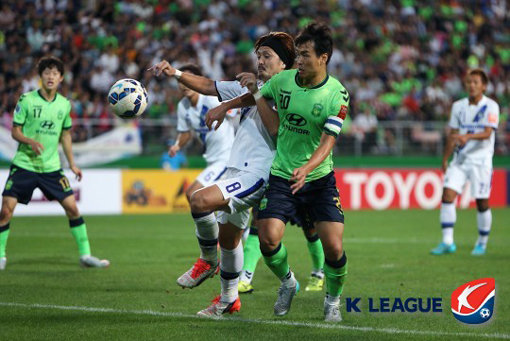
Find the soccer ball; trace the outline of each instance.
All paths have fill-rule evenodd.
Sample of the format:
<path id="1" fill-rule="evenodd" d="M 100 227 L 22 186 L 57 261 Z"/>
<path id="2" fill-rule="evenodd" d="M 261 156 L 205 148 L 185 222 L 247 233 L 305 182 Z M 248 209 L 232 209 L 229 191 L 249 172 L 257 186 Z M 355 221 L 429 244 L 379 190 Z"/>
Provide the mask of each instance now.
<path id="1" fill-rule="evenodd" d="M 118 81 L 110 88 L 108 96 L 108 101 L 114 113 L 121 118 L 133 118 L 141 115 L 146 109 L 148 101 L 148 97 L 146 89 L 139 81 L 132 79 L 122 79 Z"/>
<path id="2" fill-rule="evenodd" d="M 483 318 L 487 319 L 490 315 L 490 310 L 486 308 L 483 308 L 480 312 L 480 316 Z"/>

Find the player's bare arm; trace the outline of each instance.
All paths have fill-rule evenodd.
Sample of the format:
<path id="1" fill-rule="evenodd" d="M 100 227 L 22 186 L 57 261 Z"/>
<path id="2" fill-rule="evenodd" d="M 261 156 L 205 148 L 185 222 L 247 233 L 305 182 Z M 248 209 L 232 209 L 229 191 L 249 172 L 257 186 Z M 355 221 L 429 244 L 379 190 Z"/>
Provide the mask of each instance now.
<path id="1" fill-rule="evenodd" d="M 321 137 L 320 144 L 319 146 L 312 155 L 310 159 L 306 164 L 301 167 L 294 169 L 293 176 L 289 179 L 295 183 L 291 185 L 293 195 L 303 187 L 305 183 L 306 177 L 309 173 L 322 163 L 330 153 L 336 142 L 336 137 L 323 133 Z"/>
<path id="2" fill-rule="evenodd" d="M 164 73 L 167 77 L 175 77 L 179 82 L 183 84 L 187 87 L 191 89 L 204 95 L 213 96 L 217 96 L 218 94 L 216 90 L 215 84 L 213 80 L 186 72 L 182 72 L 179 70 L 171 66 L 170 62 L 164 60 L 147 69 L 153 72 L 154 76 L 159 76 Z"/>
<path id="3" fill-rule="evenodd" d="M 255 102 L 257 106 L 258 112 L 261 118 L 264 125 L 268 131 L 271 136 L 276 136 L 278 132 L 279 122 L 279 117 L 277 112 L 269 105 L 265 99 L 261 94 L 257 85 L 257 81 L 255 75 L 251 73 L 242 73 L 236 76 L 241 85 L 247 87 L 252 95 Z"/>
<path id="4" fill-rule="evenodd" d="M 221 104 L 209 110 L 206 115 L 205 120 L 207 126 L 211 131 L 212 129 L 216 130 L 220 127 L 224 120 L 228 111 L 237 108 L 241 108 L 243 103 L 242 102 L 241 96 L 238 97 L 231 100 L 222 102 Z M 217 121 L 216 125 L 212 126 L 215 121 Z"/>
<path id="5" fill-rule="evenodd" d="M 80 168 L 75 165 L 74 161 L 74 157 L 72 151 L 72 139 L 70 131 L 70 129 L 64 129 L 62 132 L 60 139 L 65 156 L 72 171 L 76 176 L 77 181 L 81 181 L 82 177 L 82 172 Z"/>
<path id="6" fill-rule="evenodd" d="M 33 139 L 28 138 L 24 135 L 22 131 L 22 127 L 17 125 L 14 125 L 11 132 L 13 139 L 20 143 L 26 144 L 30 146 L 36 155 L 40 155 L 44 148 L 39 142 Z"/>
<path id="7" fill-rule="evenodd" d="M 455 136 L 457 136 L 459 131 L 458 129 L 450 129 L 450 130 L 447 136 L 446 141 L 445 147 L 443 152 L 442 167 L 441 167 L 443 172 L 446 172 L 446 170 L 448 166 L 448 161 L 453 152 L 455 145 L 456 139 L 455 141 Z"/>
<path id="8" fill-rule="evenodd" d="M 490 138 L 492 133 L 493 129 L 492 127 L 485 127 L 484 131 L 480 133 L 466 134 L 461 135 L 456 133 L 453 137 L 456 144 L 460 146 L 464 146 L 469 140 L 482 140 Z"/>
<path id="9" fill-rule="evenodd" d="M 191 132 L 187 131 L 189 132 L 180 132 L 177 136 L 176 141 L 173 145 L 169 147 L 168 154 L 170 156 L 174 158 L 178 151 L 180 151 L 191 139 Z"/>

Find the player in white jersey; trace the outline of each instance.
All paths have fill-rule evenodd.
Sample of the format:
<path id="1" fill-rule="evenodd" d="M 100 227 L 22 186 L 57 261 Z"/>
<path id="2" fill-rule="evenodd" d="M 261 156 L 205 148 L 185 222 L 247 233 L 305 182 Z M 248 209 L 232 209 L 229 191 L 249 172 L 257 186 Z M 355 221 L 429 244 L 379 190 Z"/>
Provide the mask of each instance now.
<path id="1" fill-rule="evenodd" d="M 180 83 L 179 87 L 184 96 L 178 104 L 177 111 L 177 128 L 178 134 L 175 143 L 170 147 L 168 153 L 173 158 L 192 138 L 192 132 L 195 132 L 200 139 L 204 147 L 204 151 L 203 156 L 207 163 L 207 167 L 199 175 L 186 191 L 186 196 L 189 202 L 192 193 L 201 188 L 208 186 L 218 179 L 224 174 L 234 138 L 234 126 L 229 120 L 216 131 L 209 130 L 205 123 L 205 116 L 210 109 L 217 107 L 220 103 L 216 96 L 205 96 L 190 89 Z M 198 66 L 191 64 L 182 66 L 180 71 L 202 76 L 201 71 Z"/>
<path id="2" fill-rule="evenodd" d="M 249 209 L 258 204 L 264 192 L 275 151 L 274 143 L 256 112 L 256 107 L 242 109 L 241 120 L 234 142 L 230 159 L 227 164 L 228 168 L 223 178 L 212 185 L 194 192 L 191 197 L 191 207 L 197 229 L 197 234 L 202 252 L 201 257 L 191 269 L 177 280 L 180 286 L 194 287 L 213 274 L 217 266 L 216 242 L 219 238 L 221 250 L 220 264 L 221 274 L 221 295 L 217 297 L 209 307 L 199 312 L 199 316 L 220 316 L 226 313 L 232 313 L 239 310 L 241 305 L 238 295 L 238 285 L 239 275 L 243 265 L 243 250 L 241 240 L 244 228 L 249 218 Z M 284 32 L 274 32 L 259 38 L 256 44 L 256 50 L 258 61 L 258 75 L 261 80 L 266 81 L 282 70 L 292 68 L 295 56 L 293 38 Z M 234 98 L 246 92 L 237 82 L 215 82 L 205 78 L 187 74 L 175 69 L 165 60 L 151 67 L 157 76 L 162 73 L 175 77 L 183 84 L 203 94 L 218 95 L 222 99 Z M 215 110 L 224 112 L 235 105 L 227 102 Z M 218 215 L 219 229 L 213 211 L 220 211 Z"/>
<path id="3" fill-rule="evenodd" d="M 495 131 L 498 127 L 499 117 L 499 107 L 497 103 L 484 95 L 488 81 L 487 75 L 480 69 L 475 69 L 468 72 L 465 84 L 470 97 L 453 102 L 449 124 L 450 131 L 444 153 L 442 168 L 445 174 L 440 217 L 443 237 L 443 241 L 430 252 L 435 255 L 454 253 L 456 249 L 453 236 L 453 228 L 456 221 L 455 199 L 457 195 L 461 193 L 465 183 L 469 180 L 471 188 L 471 195 L 476 199 L 477 209 L 477 222 L 479 235 L 471 255 L 482 255 L 486 253 L 487 243 L 492 223 L 492 215 L 489 206 L 489 200 L 491 189 L 492 171 L 492 158 L 494 153 Z M 448 160 L 453 151 L 453 159 L 448 166 Z"/>

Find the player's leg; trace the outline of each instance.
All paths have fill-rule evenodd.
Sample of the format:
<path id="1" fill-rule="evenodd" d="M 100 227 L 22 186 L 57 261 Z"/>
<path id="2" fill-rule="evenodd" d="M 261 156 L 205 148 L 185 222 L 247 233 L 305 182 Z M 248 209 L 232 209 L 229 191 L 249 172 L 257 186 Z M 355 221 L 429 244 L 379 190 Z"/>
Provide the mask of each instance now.
<path id="1" fill-rule="evenodd" d="M 347 259 L 345 251 L 343 249 L 343 235 L 344 225 L 339 222 L 323 222 L 316 223 L 317 229 L 324 249 L 325 259 L 324 270 L 327 290 L 324 305 L 324 312 L 326 321 L 338 322 L 342 320 L 339 310 L 340 300 L 347 274 Z"/>
<path id="2" fill-rule="evenodd" d="M 206 279 L 214 276 L 219 271 L 218 264 L 217 248 L 218 240 L 218 226 L 214 212 L 218 205 L 224 205 L 220 190 L 214 184 L 215 181 L 222 177 L 226 170 L 225 165 L 217 163 L 209 166 L 201 172 L 191 186 L 186 192 L 187 199 L 190 204 L 192 217 L 195 224 L 195 232 L 201 252 L 199 257 L 192 267 L 177 279 L 177 284 L 184 288 L 193 288 L 199 285 Z"/>
<path id="3" fill-rule="evenodd" d="M 481 165 L 471 167 L 469 176 L 471 184 L 472 195 L 476 198 L 477 212 L 477 217 L 478 237 L 473 250 L 472 250 L 471 254 L 477 256 L 483 255 L 486 253 L 488 238 L 491 230 L 492 222 L 492 214 L 489 205 L 489 200 L 491 188 L 492 174 L 492 167 L 490 166 Z"/>
<path id="4" fill-rule="evenodd" d="M 290 268 L 287 258 L 287 250 L 285 246 L 281 241 L 285 230 L 285 226 L 290 216 L 296 216 L 297 201 L 297 197 L 292 194 L 288 180 L 275 176 L 271 175 L 269 179 L 269 185 L 263 198 L 260 203 L 258 216 L 259 220 L 259 238 L 261 251 L 266 264 L 273 273 L 280 279 L 281 283 L 278 293 L 278 297 L 274 307 L 274 311 L 275 315 L 280 316 L 287 314 L 289 310 L 294 296 L 299 290 L 299 284 Z"/>
<path id="5" fill-rule="evenodd" d="M 99 259 L 91 255 L 90 244 L 88 239 L 87 228 L 85 222 L 78 209 L 74 195 L 69 195 L 59 202 L 64 209 L 69 221 L 69 226 L 73 237 L 77 245 L 80 258 L 80 264 L 84 267 L 94 267 L 101 268 L 108 267 L 111 263 L 105 259 Z"/>
<path id="6" fill-rule="evenodd" d="M 312 261 L 312 270 L 310 276 L 309 281 L 304 291 L 322 291 L 323 286 L 324 282 L 324 253 L 321 241 L 318 234 L 313 226 L 308 227 L 303 225 L 303 232 L 307 241 L 307 245 L 310 257 Z"/>
<path id="7" fill-rule="evenodd" d="M 315 222 L 315 226 L 323 247 L 325 257 L 324 266 L 324 270 L 326 285 L 326 296 L 324 302 L 324 315 L 326 321 L 335 322 L 341 322 L 340 305 L 340 295 L 342 294 L 347 272 L 347 258 L 343 246 L 344 216 L 336 183 L 333 172 L 322 178 L 309 183 L 310 190 L 306 195 L 305 203 L 308 208 L 308 213 L 311 221 Z"/>
<path id="8" fill-rule="evenodd" d="M 225 200 L 221 191 L 216 184 L 200 189 L 192 194 L 190 202 L 192 216 L 195 223 L 196 230 L 195 231 L 201 252 L 200 256 L 192 267 L 177 279 L 177 284 L 184 288 L 193 288 L 199 285 L 208 278 L 212 277 L 219 271 L 217 249 L 219 227 L 214 213 L 216 210 L 228 208 L 228 200 Z"/>
<path id="9" fill-rule="evenodd" d="M 198 315 L 203 316 L 220 316 L 226 313 L 232 313 L 239 310 L 241 305 L 238 294 L 238 283 L 239 277 L 243 264 L 243 249 L 241 241 L 244 229 L 246 229 L 249 219 L 249 209 L 259 202 L 264 190 L 265 180 L 254 174 L 238 171 L 233 171 L 232 176 L 224 181 L 220 181 L 216 184 L 223 194 L 223 198 L 228 201 L 228 207 L 222 211 L 218 212 L 218 222 L 220 223 L 219 240 L 221 251 L 220 263 L 221 273 L 221 295 L 215 299 L 209 307 L 199 312 Z"/>
<path id="10" fill-rule="evenodd" d="M 239 285 L 239 293 L 249 293 L 253 292 L 254 288 L 251 283 L 256 269 L 257 264 L 262 255 L 260 249 L 260 244 L 258 235 L 258 231 L 257 210 L 254 208 L 252 212 L 253 218 L 252 217 L 251 225 L 249 229 L 249 233 L 245 241 L 244 246 L 244 261 L 242 271 L 240 276 Z"/>
<path id="11" fill-rule="evenodd" d="M 2 207 L 0 213 L 0 270 L 4 270 L 6 267 L 7 258 L 6 257 L 6 250 L 7 242 L 10 230 L 10 220 L 13 214 L 15 207 L 19 201 L 14 197 L 4 196 L 2 200 Z"/>
<path id="12" fill-rule="evenodd" d="M 489 205 L 489 199 L 476 199 L 477 209 L 477 216 L 478 238 L 476 242 L 475 246 L 471 253 L 476 256 L 480 255 L 484 255 L 486 253 L 488 238 L 491 230 L 492 222 L 492 214 Z"/>
<path id="13" fill-rule="evenodd" d="M 220 223 L 219 236 L 219 242 L 221 251 L 220 262 L 220 266 L 221 294 L 213 300 L 212 304 L 205 309 L 198 312 L 197 315 L 205 317 L 218 317 L 227 313 L 231 314 L 241 309 L 241 302 L 239 298 L 238 287 L 239 276 L 243 265 L 243 248 L 241 240 L 243 232 L 243 228 L 247 225 L 249 217 L 249 211 L 232 214 L 228 214 L 224 212 L 218 212 L 218 219 Z"/>
<path id="14" fill-rule="evenodd" d="M 450 165 L 447 170 L 445 176 L 444 181 L 442 198 L 440 210 L 440 222 L 442 233 L 442 242 L 436 247 L 429 252 L 433 255 L 440 255 L 452 253 L 456 252 L 456 246 L 454 242 L 454 227 L 456 220 L 456 215 L 455 200 L 458 194 L 461 193 L 466 180 L 466 175 L 464 171 L 460 166 L 454 165 Z"/>
<path id="15" fill-rule="evenodd" d="M 2 208 L 0 214 L 0 270 L 5 270 L 7 261 L 6 254 L 6 247 L 10 229 L 10 221 L 17 203 L 27 204 L 31 199 L 33 192 L 37 185 L 37 174 L 33 172 L 11 165 L 9 172 L 9 176 L 6 182 L 2 195 Z"/>

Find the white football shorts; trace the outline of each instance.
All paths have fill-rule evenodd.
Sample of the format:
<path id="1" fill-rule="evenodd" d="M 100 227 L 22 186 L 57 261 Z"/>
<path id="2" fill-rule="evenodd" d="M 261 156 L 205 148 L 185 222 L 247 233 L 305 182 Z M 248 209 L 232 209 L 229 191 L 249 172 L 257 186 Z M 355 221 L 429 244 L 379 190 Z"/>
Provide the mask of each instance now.
<path id="1" fill-rule="evenodd" d="M 250 213 L 250 208 L 258 205 L 265 191 L 267 180 L 267 176 L 263 177 L 254 173 L 243 171 L 233 168 L 227 168 L 227 170 L 220 180 L 215 182 L 223 194 L 224 199 L 230 199 L 228 204 L 230 212 L 219 211 L 217 215 L 218 222 L 224 224 L 228 221 L 243 230 L 248 226 Z"/>
<path id="2" fill-rule="evenodd" d="M 469 181 L 471 186 L 471 196 L 476 199 L 487 199 L 490 197 L 492 177 L 493 170 L 491 164 L 480 164 L 464 163 L 460 164 L 454 163 L 450 163 L 445 175 L 444 182 L 444 187 L 449 188 L 461 194 L 466 181 Z"/>
<path id="3" fill-rule="evenodd" d="M 220 180 L 225 173 L 227 169 L 226 164 L 221 162 L 217 162 L 208 166 L 197 176 L 196 180 L 200 183 L 205 187 L 212 185 L 216 181 Z"/>

